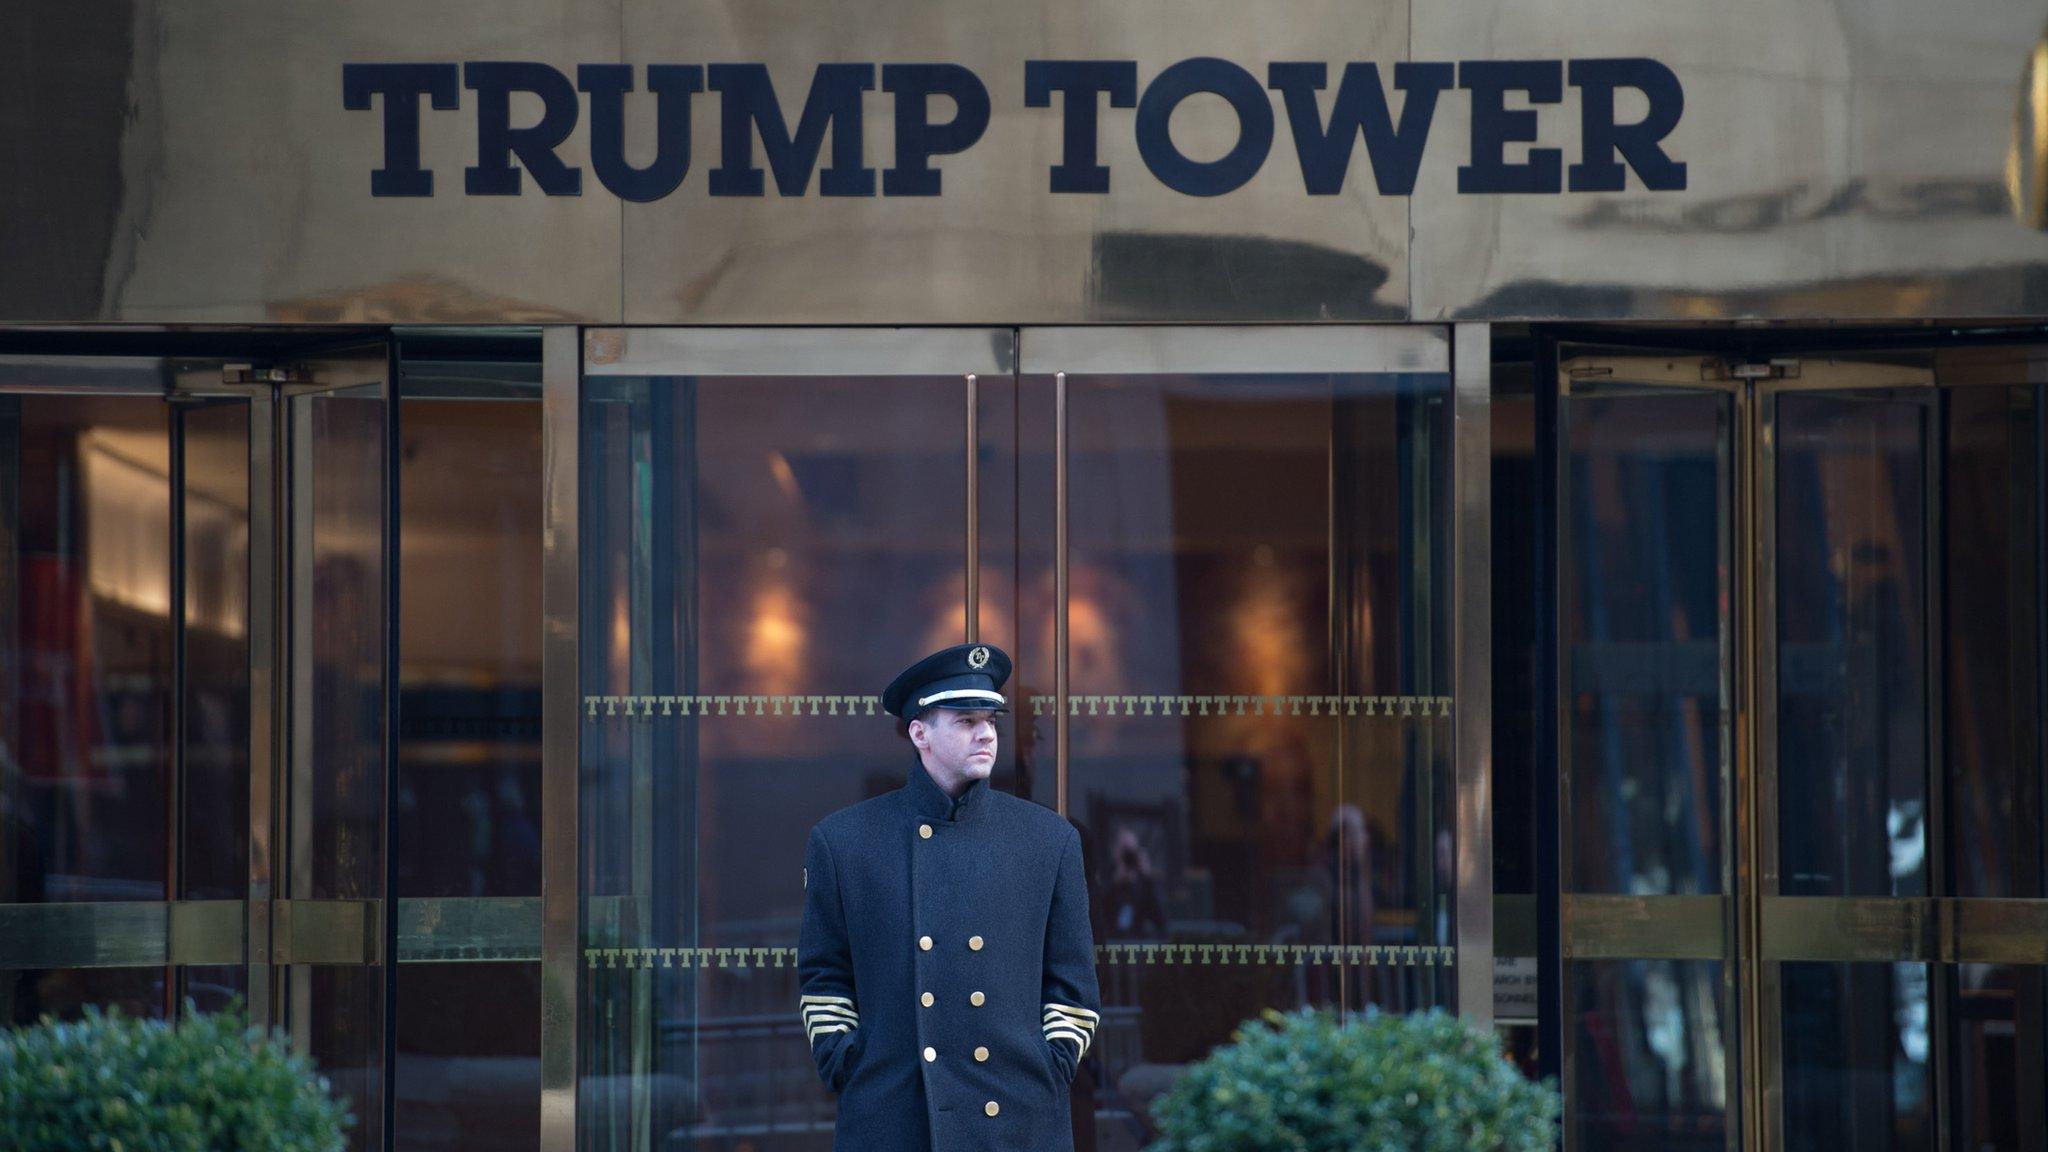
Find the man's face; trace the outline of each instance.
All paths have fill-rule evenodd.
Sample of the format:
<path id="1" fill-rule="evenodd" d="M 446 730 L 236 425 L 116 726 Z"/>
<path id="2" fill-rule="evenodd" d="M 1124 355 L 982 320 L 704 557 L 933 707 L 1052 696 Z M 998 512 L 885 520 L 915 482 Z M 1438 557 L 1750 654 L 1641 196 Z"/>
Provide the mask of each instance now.
<path id="1" fill-rule="evenodd" d="M 934 767 L 962 779 L 986 778 L 993 769 L 998 742 L 993 711 L 931 708 L 910 723 L 909 732 L 913 743 Z"/>

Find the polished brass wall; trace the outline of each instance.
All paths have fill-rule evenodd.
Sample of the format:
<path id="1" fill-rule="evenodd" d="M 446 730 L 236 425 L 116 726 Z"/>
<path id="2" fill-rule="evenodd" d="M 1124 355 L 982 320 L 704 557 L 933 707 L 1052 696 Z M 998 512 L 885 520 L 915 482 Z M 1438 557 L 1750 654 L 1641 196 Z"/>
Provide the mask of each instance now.
<path id="1" fill-rule="evenodd" d="M 535 0 L 438 10 L 385 1 L 305 9 L 248 1 L 197 6 L 142 0 L 130 5 L 11 8 L 4 36 L 46 67 L 0 80 L 0 142 L 24 161 L 5 217 L 41 225 L 9 231 L 0 273 L 0 321 L 896 324 L 1220 321 L 1965 317 L 2038 314 L 2048 240 L 2014 215 L 2006 155 L 2021 128 L 2015 176 L 2038 168 L 2039 92 L 2022 88 L 2042 14 L 2018 0 L 1945 8 L 1899 0 L 1843 6 L 1803 0 L 1733 9 L 1591 0 L 1507 13 L 1488 3 L 1295 5 L 1280 12 L 1212 1 L 1176 8 L 1050 0 L 1034 5 L 887 0 L 868 4 Z M 1101 109 L 1101 158 L 1114 175 L 1107 194 L 1052 193 L 1046 173 L 1062 154 L 1061 110 L 1024 105 L 1023 62 L 1033 59 L 1135 60 L 1141 88 L 1174 61 L 1222 56 L 1259 79 L 1276 62 L 1395 63 L 1650 57 L 1680 77 L 1686 108 L 1666 144 L 1688 171 L 1684 190 L 1536 194 L 1460 193 L 1458 173 L 1470 154 L 1470 92 L 1454 87 L 1439 99 L 1412 195 L 1381 195 L 1361 146 L 1338 196 L 1307 193 L 1284 114 L 1263 167 L 1245 187 L 1213 198 L 1175 193 L 1150 175 L 1135 146 L 1131 108 Z M 692 100 L 693 164 L 677 191 L 648 203 L 621 201 L 592 178 L 587 107 L 559 150 L 584 175 L 581 195 L 464 195 L 464 167 L 476 163 L 476 92 L 458 90 L 458 109 L 422 111 L 421 155 L 438 180 L 432 197 L 372 197 L 369 176 L 383 158 L 382 110 L 343 107 L 344 63 L 541 61 L 572 80 L 579 64 L 632 64 L 639 92 L 627 99 L 628 155 L 653 147 L 645 65 L 755 60 L 768 65 L 790 122 L 820 61 L 941 61 L 968 66 L 988 85 L 994 114 L 977 147 L 940 160 L 942 195 L 821 197 L 712 197 L 706 184 L 720 141 L 716 93 Z M 1566 84 L 1556 104 L 1510 103 L 1567 165 L 1582 161 L 1579 89 Z M 1172 134 L 1192 156 L 1218 156 L 1236 139 L 1233 115 L 1206 97 L 1181 109 Z M 866 101 L 866 163 L 886 168 L 894 142 L 889 98 L 872 91 Z"/>

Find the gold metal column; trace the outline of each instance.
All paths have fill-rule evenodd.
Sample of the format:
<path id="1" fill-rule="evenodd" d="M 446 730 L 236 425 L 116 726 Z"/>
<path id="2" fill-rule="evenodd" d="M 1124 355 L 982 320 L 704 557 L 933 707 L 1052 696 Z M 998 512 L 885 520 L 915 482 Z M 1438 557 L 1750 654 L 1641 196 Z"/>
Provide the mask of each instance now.
<path id="1" fill-rule="evenodd" d="M 542 338 L 543 459 L 544 506 L 542 696 L 542 822 L 540 1152 L 574 1152 L 576 1141 L 576 1096 L 579 989 L 578 942 L 579 731 L 578 670 L 578 461 L 581 333 L 577 327 L 547 327 Z"/>
<path id="2" fill-rule="evenodd" d="M 966 376 L 965 403 L 965 443 L 966 453 L 965 500 L 965 573 L 964 642 L 971 643 L 978 642 L 979 572 L 979 550 L 978 375 L 971 373 Z"/>
<path id="3" fill-rule="evenodd" d="M 1452 485 L 1452 692 L 1454 700 L 1455 868 L 1454 939 L 1458 1014 L 1488 1028 L 1493 1022 L 1494 950 L 1491 778 L 1491 447 L 1490 438 L 1491 336 L 1489 324 L 1459 324 L 1453 334 Z"/>
<path id="4" fill-rule="evenodd" d="M 1069 725 L 1069 487 L 1068 483 L 1069 447 L 1067 374 L 1063 371 L 1055 373 L 1054 419 L 1055 423 L 1055 610 L 1054 614 L 1056 811 L 1063 817 L 1068 815 Z"/>
<path id="5" fill-rule="evenodd" d="M 1775 842 L 1765 849 L 1758 836 L 1760 804 L 1771 804 L 1770 826 L 1775 828 L 1775 789 L 1766 800 L 1760 779 L 1759 708 L 1768 707 L 1775 716 L 1775 695 L 1765 697 L 1754 691 L 1762 671 L 1760 618 L 1771 609 L 1760 596 L 1767 577 L 1758 546 L 1764 503 L 1773 487 L 1759 471 L 1765 455 L 1758 443 L 1768 432 L 1758 397 L 1747 387 L 1733 391 L 1732 459 L 1735 518 L 1733 574 L 1737 590 L 1729 609 L 1735 644 L 1735 675 L 1729 698 L 1734 742 L 1734 792 L 1723 800 L 1724 810 L 1732 808 L 1734 839 L 1723 848 L 1735 871 L 1731 894 L 1735 905 L 1733 951 L 1724 965 L 1723 988 L 1729 1017 L 1736 1022 L 1740 1042 L 1731 1053 L 1730 1080 L 1736 1089 L 1729 1102 L 1736 1112 L 1728 1128 L 1744 1148 L 1767 1148 L 1770 1125 L 1763 1090 L 1777 1083 L 1776 1068 L 1767 1066 L 1766 1051 L 1776 1053 L 1775 1044 L 1765 1044 L 1754 1006 L 1767 994 L 1760 947 L 1763 877 L 1776 886 Z M 1768 996 L 1777 996 L 1775 966 L 1771 967 Z"/>
<path id="6" fill-rule="evenodd" d="M 277 409 L 280 401 L 266 388 L 250 396 L 249 621 L 249 786 L 245 975 L 249 1020 L 254 1027 L 267 1028 L 275 1022 L 270 920 L 271 902 L 276 895 L 272 861 L 278 773 L 282 758 L 280 740 L 281 664 L 278 646 L 281 586 L 277 516 L 281 507 Z"/>

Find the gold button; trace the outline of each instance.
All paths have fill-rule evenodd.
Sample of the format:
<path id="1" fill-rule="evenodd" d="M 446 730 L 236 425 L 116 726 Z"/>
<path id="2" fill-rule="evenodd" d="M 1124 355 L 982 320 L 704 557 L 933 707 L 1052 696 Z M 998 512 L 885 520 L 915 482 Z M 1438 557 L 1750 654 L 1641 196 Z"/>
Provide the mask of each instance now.
<path id="1" fill-rule="evenodd" d="M 933 941 L 931 937 L 927 935 L 919 938 L 919 947 L 923 950 L 930 951 L 933 946 Z"/>
<path id="2" fill-rule="evenodd" d="M 985 1112 L 987 1116 L 994 1117 L 999 1113 L 999 1104 L 991 1100 L 985 1104 Z"/>
<path id="3" fill-rule="evenodd" d="M 983 938 L 978 935 L 970 936 L 968 943 L 971 950 L 980 950 L 983 945 Z"/>
<path id="4" fill-rule="evenodd" d="M 920 824 L 919 829 L 919 834 L 921 838 L 929 839 L 933 834 L 932 826 L 928 824 Z"/>
<path id="5" fill-rule="evenodd" d="M 979 1062 L 984 1062 L 988 1059 L 989 1051 L 985 1046 L 977 1046 L 974 1050 L 974 1059 Z"/>
<path id="6" fill-rule="evenodd" d="M 936 1060 L 936 1053 L 934 1048 L 928 1046 L 923 1049 L 923 1057 L 928 1063 Z"/>
<path id="7" fill-rule="evenodd" d="M 929 992 L 924 992 L 920 998 L 922 1005 L 928 1007 L 934 1005 L 934 998 L 933 994 Z"/>
<path id="8" fill-rule="evenodd" d="M 981 991 L 974 991 L 970 997 L 970 1002 L 975 1006 L 980 1006 L 984 1003 L 985 997 Z"/>

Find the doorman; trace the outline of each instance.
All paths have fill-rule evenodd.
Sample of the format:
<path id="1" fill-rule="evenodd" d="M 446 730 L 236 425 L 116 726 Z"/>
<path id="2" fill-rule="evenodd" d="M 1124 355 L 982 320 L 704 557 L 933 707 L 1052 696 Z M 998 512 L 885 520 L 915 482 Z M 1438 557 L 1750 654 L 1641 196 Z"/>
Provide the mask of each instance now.
<path id="1" fill-rule="evenodd" d="M 804 870 L 805 910 L 799 943 L 800 1010 L 819 1075 L 839 1097 L 834 1152 L 1071 1152 L 1068 1086 L 1097 1029 L 1100 1008 L 1081 843 L 1077 830 L 1052 810 L 988 787 L 1010 658 L 991 645 L 958 645 L 920 660 L 890 683 L 882 701 L 916 749 L 903 787 L 826 816 L 809 834 Z"/>

